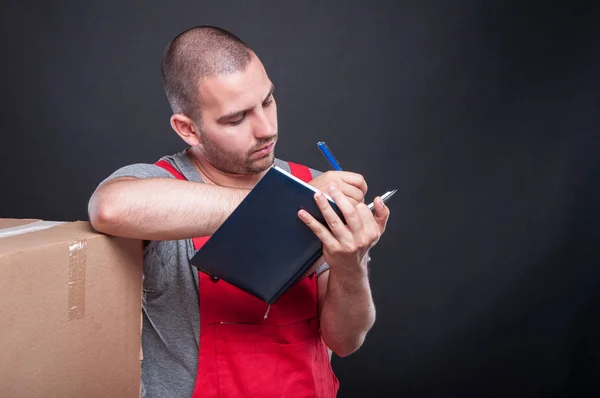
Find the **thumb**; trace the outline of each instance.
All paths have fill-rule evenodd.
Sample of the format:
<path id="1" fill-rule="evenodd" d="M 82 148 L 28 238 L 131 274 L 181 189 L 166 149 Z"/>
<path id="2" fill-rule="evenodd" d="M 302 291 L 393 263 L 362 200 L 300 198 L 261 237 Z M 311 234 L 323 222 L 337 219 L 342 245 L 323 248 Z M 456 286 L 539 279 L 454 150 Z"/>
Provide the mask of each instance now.
<path id="1" fill-rule="evenodd" d="M 379 227 L 381 233 L 385 232 L 387 222 L 389 218 L 390 212 L 389 208 L 383 203 L 382 199 L 379 196 L 374 199 L 374 216 L 375 220 Z"/>

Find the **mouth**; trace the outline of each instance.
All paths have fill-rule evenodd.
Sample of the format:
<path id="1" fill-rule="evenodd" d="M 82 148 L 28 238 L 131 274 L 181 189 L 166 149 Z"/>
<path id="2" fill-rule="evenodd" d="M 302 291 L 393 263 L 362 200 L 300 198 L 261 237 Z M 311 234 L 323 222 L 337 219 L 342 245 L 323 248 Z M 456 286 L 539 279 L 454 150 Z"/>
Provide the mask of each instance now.
<path id="1" fill-rule="evenodd" d="M 261 157 L 269 154 L 273 151 L 276 141 L 276 140 L 275 140 L 270 143 L 262 147 L 253 153 Z"/>

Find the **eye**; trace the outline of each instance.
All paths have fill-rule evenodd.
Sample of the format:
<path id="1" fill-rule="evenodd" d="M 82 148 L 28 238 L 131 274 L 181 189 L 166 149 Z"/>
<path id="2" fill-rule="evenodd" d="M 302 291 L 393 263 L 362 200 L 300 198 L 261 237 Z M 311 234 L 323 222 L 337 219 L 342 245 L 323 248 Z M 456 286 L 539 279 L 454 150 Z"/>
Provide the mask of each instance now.
<path id="1" fill-rule="evenodd" d="M 274 98 L 272 95 L 268 100 L 263 103 L 263 107 L 267 107 L 272 104 L 272 103 L 274 99 Z"/>
<path id="2" fill-rule="evenodd" d="M 228 124 L 231 125 L 235 126 L 241 124 L 245 118 L 245 115 L 236 120 L 230 121 L 229 120 Z"/>

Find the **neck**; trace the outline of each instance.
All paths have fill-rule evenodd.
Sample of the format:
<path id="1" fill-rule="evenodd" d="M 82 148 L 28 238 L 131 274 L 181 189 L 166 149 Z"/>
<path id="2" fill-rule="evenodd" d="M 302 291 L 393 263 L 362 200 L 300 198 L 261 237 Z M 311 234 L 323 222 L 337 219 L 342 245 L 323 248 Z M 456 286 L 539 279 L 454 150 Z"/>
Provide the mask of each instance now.
<path id="1" fill-rule="evenodd" d="M 247 175 L 245 174 L 237 174 L 225 172 L 216 168 L 203 157 L 195 147 L 190 147 L 187 152 L 187 155 L 202 179 L 206 183 L 219 186 L 241 189 L 252 189 L 266 173 L 268 169 L 258 174 Z"/>

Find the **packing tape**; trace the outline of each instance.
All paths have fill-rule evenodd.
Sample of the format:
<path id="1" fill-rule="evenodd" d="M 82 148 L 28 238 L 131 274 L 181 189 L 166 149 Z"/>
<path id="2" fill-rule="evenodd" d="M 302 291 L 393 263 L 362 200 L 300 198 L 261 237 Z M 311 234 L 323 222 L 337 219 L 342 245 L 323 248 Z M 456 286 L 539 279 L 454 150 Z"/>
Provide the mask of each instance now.
<path id="1" fill-rule="evenodd" d="M 48 221 L 36 221 L 15 227 L 0 229 L 0 238 L 2 238 L 33 232 L 42 230 L 50 228 L 56 225 L 62 224 L 64 222 Z"/>
<path id="2" fill-rule="evenodd" d="M 86 251 L 85 249 L 87 244 L 86 240 L 78 240 L 69 244 L 69 260 L 68 303 L 68 321 L 85 318 L 85 281 L 86 259 Z"/>

